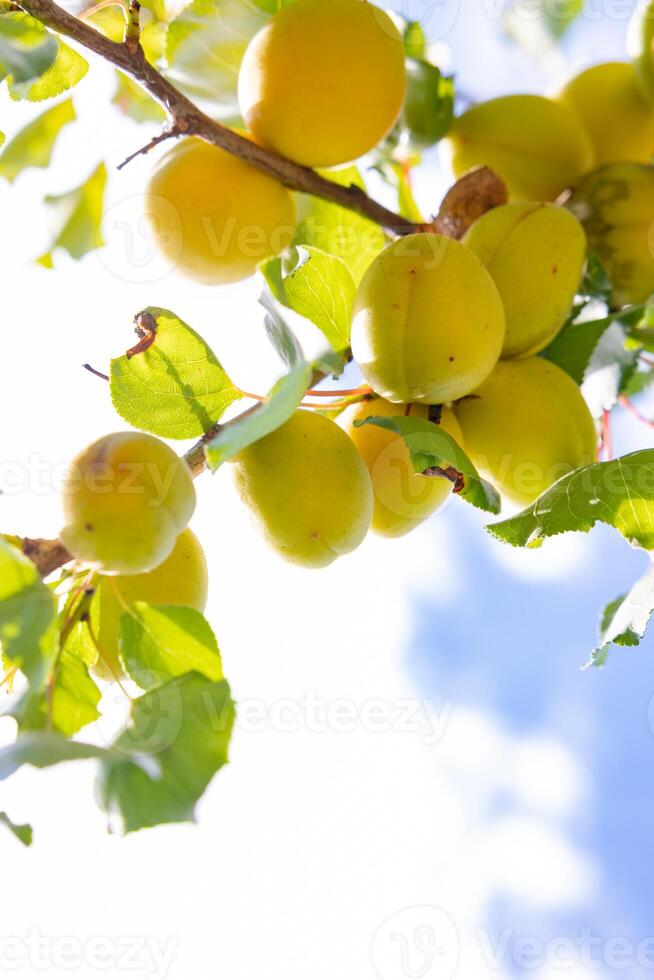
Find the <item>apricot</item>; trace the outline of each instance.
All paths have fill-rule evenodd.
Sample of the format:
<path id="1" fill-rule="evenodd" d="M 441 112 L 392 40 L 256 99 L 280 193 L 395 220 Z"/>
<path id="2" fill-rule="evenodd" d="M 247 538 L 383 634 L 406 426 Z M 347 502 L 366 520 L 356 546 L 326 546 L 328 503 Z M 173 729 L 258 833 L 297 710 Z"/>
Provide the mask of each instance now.
<path id="1" fill-rule="evenodd" d="M 99 627 L 97 631 L 102 658 L 97 661 L 94 668 L 96 674 L 106 679 L 111 679 L 124 673 L 119 656 L 119 624 L 121 616 L 131 604 L 141 601 L 155 605 L 187 606 L 203 612 L 206 604 L 208 585 L 207 565 L 202 547 L 196 535 L 188 528 L 179 535 L 171 553 L 162 564 L 148 572 L 137 575 L 102 576 L 99 585 Z"/>
<path id="2" fill-rule="evenodd" d="M 416 404 L 407 406 L 391 403 L 379 397 L 347 407 L 337 420 L 355 444 L 370 472 L 374 494 L 374 504 L 371 529 L 383 537 L 398 537 L 411 531 L 439 508 L 449 496 L 453 485 L 444 478 L 425 476 L 415 472 L 404 440 L 395 433 L 374 425 L 354 426 L 354 422 L 374 415 L 385 417 L 409 415 L 424 419 L 428 418 L 429 410 L 426 405 Z M 452 409 L 443 408 L 440 426 L 461 445 L 463 435 Z"/>
<path id="3" fill-rule="evenodd" d="M 586 257 L 586 237 L 580 224 L 566 209 L 547 203 L 526 203 L 514 202 L 490 210 L 473 224 L 463 239 L 464 244 L 477 254 L 493 278 L 503 302 L 506 318 L 506 334 L 502 353 L 504 357 L 526 356 L 542 350 L 557 334 L 568 316 L 583 273 Z"/>
<path id="4" fill-rule="evenodd" d="M 459 398 L 476 388 L 492 370 L 501 352 L 505 330 L 504 311 L 497 287 L 477 256 L 460 242 L 433 234 L 415 234 L 396 240 L 374 259 L 363 277 L 354 302 L 351 341 L 353 354 L 368 382 L 376 392 L 391 402 L 439 404 Z"/>
<path id="5" fill-rule="evenodd" d="M 462 431 L 466 451 L 473 462 L 505 497 L 526 506 L 563 475 L 594 460 L 596 453 L 596 434 L 592 417 L 576 383 L 557 366 L 539 356 L 527 359 L 501 361 L 487 380 L 475 393 L 475 397 L 463 400 L 455 409 Z"/>
<path id="6" fill-rule="evenodd" d="M 616 307 L 644 302 L 654 290 L 654 266 L 652 228 L 654 224 L 654 166 L 632 163 L 608 164 L 593 171 L 580 180 L 566 206 L 583 224 L 591 249 L 599 255 L 613 285 L 612 302 Z"/>
<path id="7" fill-rule="evenodd" d="M 162 441 L 148 434 L 129 431 L 104 436 L 85 449 L 72 463 L 65 477 L 63 489 L 63 506 L 65 525 L 61 533 L 61 541 L 74 557 L 92 567 L 109 574 L 135 574 L 153 569 L 169 556 L 181 531 L 186 527 L 194 511 L 196 498 L 190 471 L 184 462 Z"/>
<path id="8" fill-rule="evenodd" d="M 642 90 L 634 67 L 631 63 L 611 62 L 594 66 L 571 79 L 559 93 L 557 98 L 578 114 L 593 144 L 596 165 L 620 161 L 649 162 L 654 152 L 654 113 Z"/>
<path id="9" fill-rule="evenodd" d="M 550 201 L 574 184 L 579 175 L 593 167 L 593 154 L 591 142 L 577 115 L 565 105 L 539 95 L 513 95 L 493 99 L 474 106 L 456 119 L 444 144 L 454 175 L 459 177 L 472 168 L 487 165 L 506 182 L 511 199 L 534 201 Z"/>
<path id="10" fill-rule="evenodd" d="M 392 20 L 382 10 L 363 0 L 296 0 L 285 6 L 255 35 L 245 52 L 239 73 L 238 94 L 241 114 L 249 130 L 263 144 L 298 163 L 311 167 L 333 166 L 351 161 L 373 149 L 389 132 L 397 120 L 403 104 L 406 80 L 402 39 Z"/>
<path id="11" fill-rule="evenodd" d="M 158 249 L 181 273 L 198 282 L 206 284 L 227 284 L 247 278 L 255 272 L 258 263 L 289 245 L 294 234 L 295 210 L 291 195 L 279 182 L 246 162 L 198 138 L 185 138 L 163 157 L 153 171 L 146 190 L 145 210 Z"/>
<path id="12" fill-rule="evenodd" d="M 355 549 L 361 542 L 369 529 L 373 503 L 371 480 L 363 460 L 347 435 L 330 419 L 306 410 L 298 410 L 280 428 L 247 448 L 233 460 L 233 475 L 236 488 L 271 547 L 288 561 L 311 568 L 326 567 L 338 557 Z"/>

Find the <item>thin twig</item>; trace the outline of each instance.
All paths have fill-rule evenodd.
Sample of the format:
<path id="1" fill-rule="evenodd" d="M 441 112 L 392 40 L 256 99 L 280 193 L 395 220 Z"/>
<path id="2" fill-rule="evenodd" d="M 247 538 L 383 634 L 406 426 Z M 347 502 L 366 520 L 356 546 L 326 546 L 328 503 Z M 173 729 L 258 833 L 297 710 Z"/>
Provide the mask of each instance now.
<path id="1" fill-rule="evenodd" d="M 96 369 L 89 364 L 85 363 L 81 366 L 92 374 L 106 381 L 110 381 L 110 377 L 106 374 Z"/>
<path id="2" fill-rule="evenodd" d="M 126 158 L 117 166 L 117 170 L 121 170 L 135 159 L 141 155 L 145 155 L 161 143 L 169 139 L 179 137 L 182 133 L 177 127 L 173 127 L 166 130 L 154 137 L 146 144 L 131 154 Z"/>

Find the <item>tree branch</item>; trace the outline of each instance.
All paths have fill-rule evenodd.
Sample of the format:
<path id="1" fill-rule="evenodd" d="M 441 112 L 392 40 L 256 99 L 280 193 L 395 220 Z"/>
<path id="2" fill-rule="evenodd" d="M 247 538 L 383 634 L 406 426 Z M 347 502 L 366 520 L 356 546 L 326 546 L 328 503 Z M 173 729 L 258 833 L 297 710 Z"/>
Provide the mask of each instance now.
<path id="1" fill-rule="evenodd" d="M 111 41 L 88 24 L 72 15 L 52 0 L 20 0 L 20 7 L 48 27 L 66 36 L 102 57 L 136 80 L 169 114 L 172 128 L 177 134 L 197 136 L 248 162 L 278 180 L 288 188 L 325 199 L 354 211 L 397 234 L 406 234 L 422 230 L 422 226 L 395 213 L 372 199 L 357 185 L 342 186 L 332 182 L 315 171 L 297 164 L 254 142 L 213 120 L 197 107 L 148 62 L 141 47 L 128 35 L 126 43 Z"/>

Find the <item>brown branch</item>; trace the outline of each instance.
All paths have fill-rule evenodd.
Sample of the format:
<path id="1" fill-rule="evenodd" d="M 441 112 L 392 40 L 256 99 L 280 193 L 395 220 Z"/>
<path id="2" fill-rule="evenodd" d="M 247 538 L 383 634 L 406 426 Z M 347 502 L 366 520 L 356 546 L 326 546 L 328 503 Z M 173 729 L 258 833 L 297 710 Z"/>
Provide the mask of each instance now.
<path id="1" fill-rule="evenodd" d="M 179 137 L 182 133 L 176 128 L 172 127 L 167 129 L 155 136 L 146 144 L 131 154 L 126 158 L 117 166 L 117 170 L 121 170 L 135 159 L 141 155 L 145 155 L 161 143 L 169 139 Z"/>
<path id="2" fill-rule="evenodd" d="M 320 197 L 359 213 L 396 234 L 406 234 L 422 230 L 423 226 L 395 213 L 372 199 L 357 185 L 341 186 L 312 170 L 295 163 L 223 126 L 205 114 L 164 77 L 146 58 L 140 45 L 134 45 L 128 36 L 126 43 L 115 42 L 101 34 L 94 28 L 71 14 L 52 0 L 20 0 L 21 8 L 50 28 L 66 36 L 99 55 L 133 78 L 168 111 L 173 129 L 181 135 L 194 135 L 221 148 L 274 177 L 290 189 Z"/>

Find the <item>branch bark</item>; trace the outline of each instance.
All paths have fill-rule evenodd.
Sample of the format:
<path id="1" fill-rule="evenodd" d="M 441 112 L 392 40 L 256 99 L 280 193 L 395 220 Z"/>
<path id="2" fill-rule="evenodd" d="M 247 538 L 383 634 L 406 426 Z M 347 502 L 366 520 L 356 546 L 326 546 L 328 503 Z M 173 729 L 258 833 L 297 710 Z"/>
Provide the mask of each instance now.
<path id="1" fill-rule="evenodd" d="M 52 0 L 20 0 L 20 7 L 52 30 L 64 35 L 103 58 L 133 78 L 168 111 L 172 130 L 180 135 L 197 136 L 244 160 L 277 179 L 288 188 L 322 198 L 357 212 L 398 235 L 421 231 L 423 226 L 404 218 L 372 199 L 359 187 L 338 185 L 309 168 L 303 167 L 252 141 L 210 118 L 197 107 L 148 62 L 140 45 L 135 45 L 129 36 L 125 43 L 113 42 L 88 24 L 71 14 Z"/>

